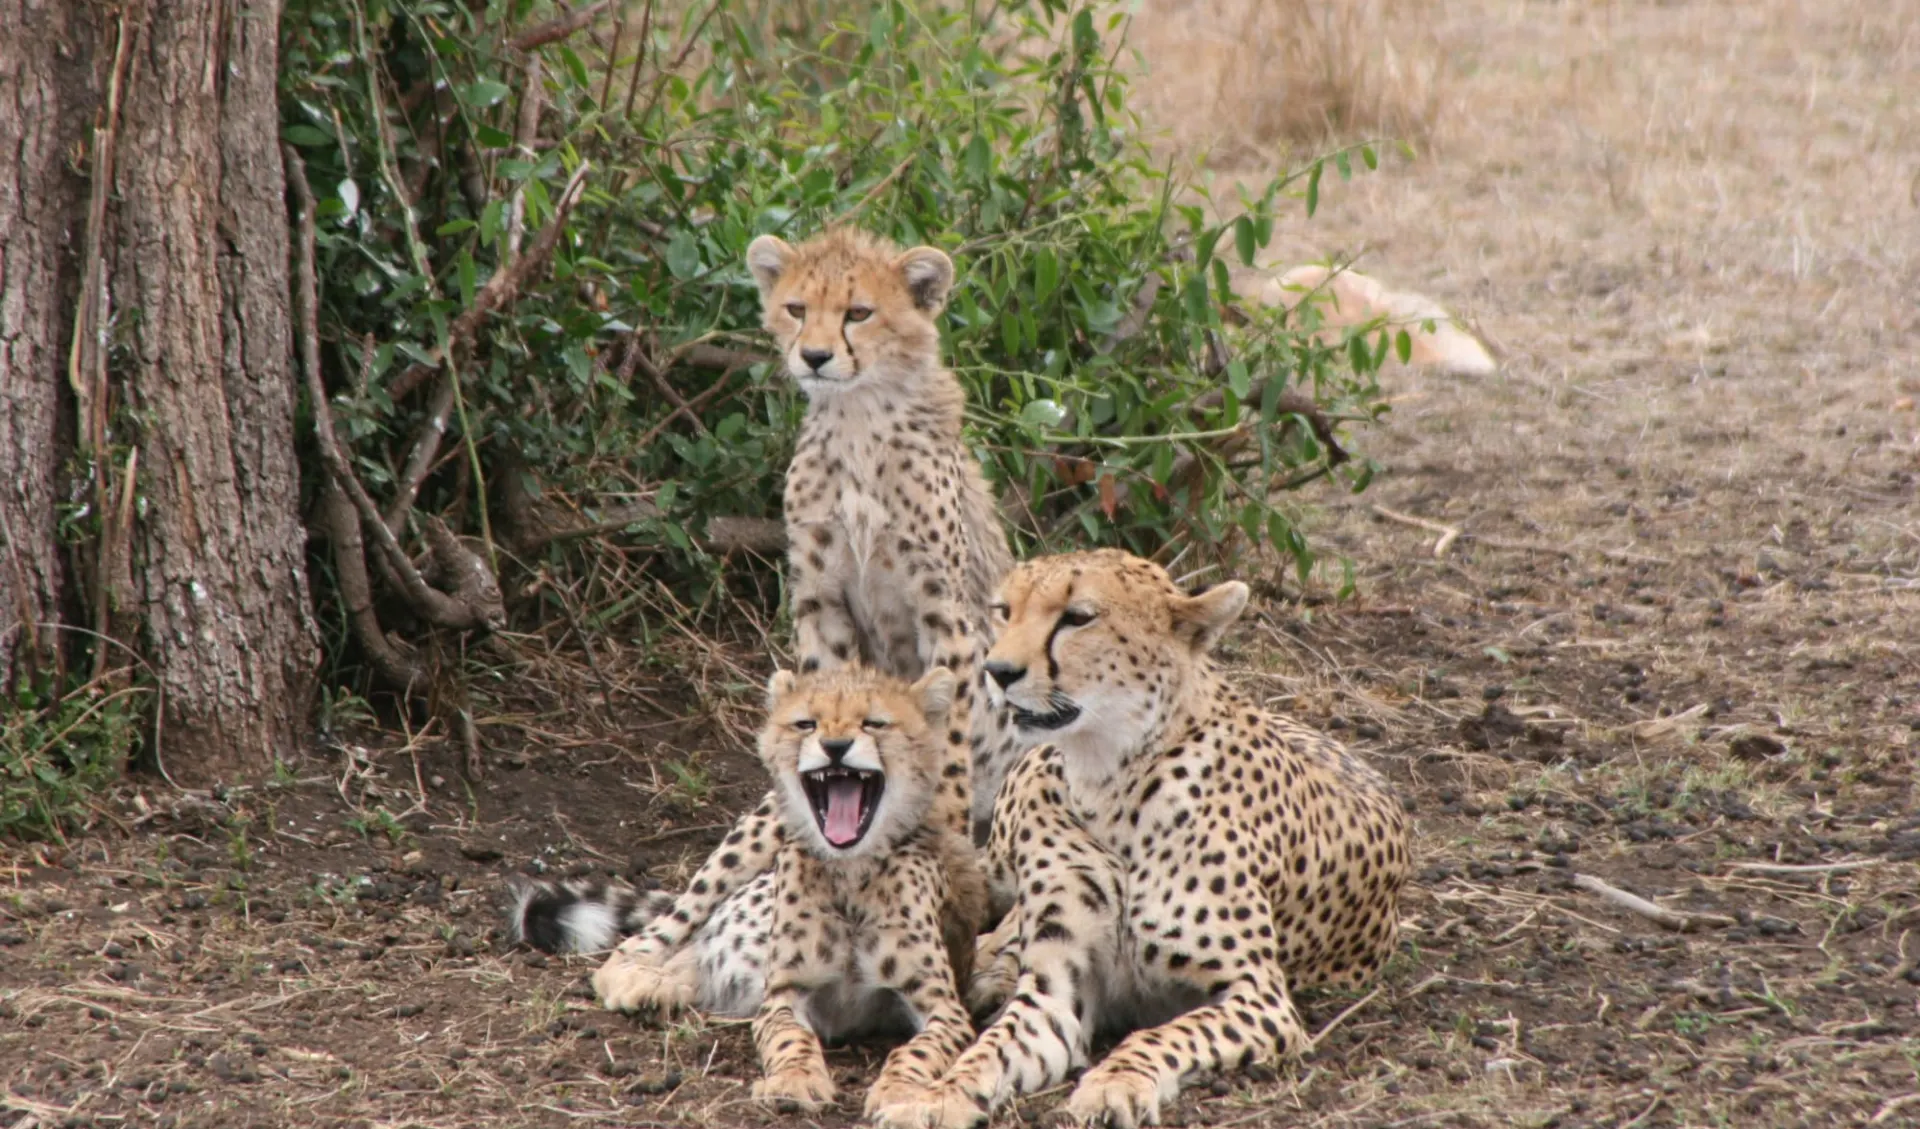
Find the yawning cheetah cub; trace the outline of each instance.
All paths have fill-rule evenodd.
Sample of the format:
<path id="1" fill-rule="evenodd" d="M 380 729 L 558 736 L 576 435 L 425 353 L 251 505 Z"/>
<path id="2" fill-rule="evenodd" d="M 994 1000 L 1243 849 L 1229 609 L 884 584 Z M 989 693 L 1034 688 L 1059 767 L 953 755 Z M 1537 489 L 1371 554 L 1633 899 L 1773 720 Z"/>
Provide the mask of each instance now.
<path id="1" fill-rule="evenodd" d="M 918 1034 L 891 1053 L 867 1100 L 869 1111 L 907 1099 L 941 1076 L 974 1034 L 955 987 L 968 977 L 976 935 L 986 913 L 986 888 L 971 843 L 961 830 L 933 814 L 956 678 L 941 666 L 914 683 L 853 667 L 812 674 L 775 673 L 768 685 L 770 713 L 759 744 L 787 832 L 775 861 L 768 977 L 753 1031 L 765 1074 L 752 1093 L 761 1100 L 813 1110 L 834 1097 L 819 1040 L 904 1028 Z"/>

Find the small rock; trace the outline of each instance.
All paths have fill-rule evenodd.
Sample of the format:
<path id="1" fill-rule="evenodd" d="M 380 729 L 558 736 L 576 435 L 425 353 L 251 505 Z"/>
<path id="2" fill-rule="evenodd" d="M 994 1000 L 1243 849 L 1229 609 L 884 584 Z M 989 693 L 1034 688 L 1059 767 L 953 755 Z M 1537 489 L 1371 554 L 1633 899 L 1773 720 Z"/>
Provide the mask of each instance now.
<path id="1" fill-rule="evenodd" d="M 644 1075 L 629 1086 L 625 1092 L 630 1099 L 658 1095 L 677 1089 L 682 1083 L 683 1079 L 682 1074 L 678 1069 L 659 1074 Z"/>
<path id="2" fill-rule="evenodd" d="M 468 842 L 460 844 L 458 848 L 461 855 L 471 861 L 482 863 L 490 863 L 500 860 L 503 856 L 503 852 L 495 846 L 486 843 Z"/>
<path id="3" fill-rule="evenodd" d="M 1739 759 L 1749 761 L 1763 760 L 1785 752 L 1784 744 L 1771 736 L 1754 733 L 1748 733 L 1735 738 L 1729 744 L 1729 753 Z"/>

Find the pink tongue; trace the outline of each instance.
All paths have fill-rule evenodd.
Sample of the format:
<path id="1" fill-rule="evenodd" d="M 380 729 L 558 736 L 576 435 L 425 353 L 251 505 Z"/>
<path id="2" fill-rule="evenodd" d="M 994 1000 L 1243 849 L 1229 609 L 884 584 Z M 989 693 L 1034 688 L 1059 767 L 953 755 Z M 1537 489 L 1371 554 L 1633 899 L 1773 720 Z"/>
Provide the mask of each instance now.
<path id="1" fill-rule="evenodd" d="M 855 778 L 835 778 L 828 783 L 828 802 L 824 834 L 829 843 L 835 846 L 844 846 L 857 840 L 860 834 L 863 785 Z"/>

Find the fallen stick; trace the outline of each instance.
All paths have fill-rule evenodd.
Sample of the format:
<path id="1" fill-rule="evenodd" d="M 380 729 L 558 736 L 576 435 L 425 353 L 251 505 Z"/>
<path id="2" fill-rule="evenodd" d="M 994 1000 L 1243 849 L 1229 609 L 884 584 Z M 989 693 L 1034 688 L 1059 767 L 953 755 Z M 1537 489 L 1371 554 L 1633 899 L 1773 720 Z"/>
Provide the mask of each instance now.
<path id="1" fill-rule="evenodd" d="M 1614 886 L 1594 876 L 1574 873 L 1571 880 L 1576 887 L 1597 895 L 1618 907 L 1646 918 L 1666 928 L 1679 932 L 1687 932 L 1702 926 L 1721 928 L 1737 925 L 1736 919 L 1722 915 L 1679 911 L 1666 908 Z"/>
<path id="2" fill-rule="evenodd" d="M 1390 509 L 1384 506 L 1376 504 L 1371 507 L 1374 513 L 1389 520 L 1427 530 L 1442 535 L 1432 548 L 1432 556 L 1437 559 L 1444 556 L 1456 539 L 1462 535 L 1462 531 L 1458 528 Z"/>
<path id="3" fill-rule="evenodd" d="M 1733 862 L 1726 865 L 1731 869 L 1758 873 L 1790 876 L 1797 875 L 1817 875 L 1846 872 L 1881 865 L 1887 860 L 1877 858 L 1824 864 L 1783 864 L 1752 862 Z"/>
<path id="4" fill-rule="evenodd" d="M 1486 536 L 1400 512 L 1377 504 L 1371 507 L 1372 511 L 1383 518 L 1441 534 L 1433 549 L 1434 558 L 1443 557 L 1457 539 L 1466 539 L 1493 549 L 1521 552 L 1534 552 L 1573 558 L 1589 553 L 1622 563 L 1671 564 L 1671 559 L 1626 550 L 1596 547 L 1584 548 L 1571 548 L 1532 542 L 1524 542 Z"/>

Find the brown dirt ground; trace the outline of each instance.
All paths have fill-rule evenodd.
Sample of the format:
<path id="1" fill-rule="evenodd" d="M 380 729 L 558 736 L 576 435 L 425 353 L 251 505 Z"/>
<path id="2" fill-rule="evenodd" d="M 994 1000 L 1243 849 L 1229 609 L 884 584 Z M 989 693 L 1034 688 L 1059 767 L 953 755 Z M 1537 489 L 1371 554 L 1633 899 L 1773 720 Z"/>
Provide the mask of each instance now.
<path id="1" fill-rule="evenodd" d="M 1433 295 L 1475 321 L 1502 354 L 1504 372 L 1476 382 L 1396 373 L 1391 421 L 1365 439 L 1388 469 L 1365 496 L 1315 499 L 1309 523 L 1322 544 L 1357 563 L 1357 600 L 1268 601 L 1228 657 L 1278 705 L 1345 736 L 1404 788 L 1417 821 L 1420 873 L 1405 902 L 1406 951 L 1365 999 L 1307 996 L 1319 1048 L 1276 1073 L 1200 1081 L 1167 1114 L 1187 1126 L 1633 1126 L 1920 1124 L 1920 825 L 1912 765 L 1920 740 L 1919 290 L 1920 4 L 1592 4 L 1458 0 L 1435 5 L 1427 28 L 1448 51 L 1445 103 L 1427 158 L 1330 191 L 1293 251 L 1366 250 L 1366 270 Z M 686 643 L 634 693 L 674 707 L 593 698 L 563 719 L 516 713 L 491 724 L 495 770 L 469 789 L 439 741 L 344 743 L 296 768 L 298 779 L 197 804 L 151 789 L 129 804 L 128 833 L 0 854 L 0 1125 L 773 1125 L 743 1099 L 756 1069 L 744 1025 L 689 1020 L 664 1030 L 596 1010 L 583 987 L 591 962 L 501 951 L 495 905 L 509 873 L 603 870 L 677 882 L 759 784 L 743 743 L 758 672 Z M 1578 873 L 1711 921 L 1674 933 L 1572 884 Z M 832 1055 L 849 1093 L 872 1074 L 876 1053 L 856 1048 Z M 1007 1124 L 1045 1114 L 1058 1093 L 1022 1103 Z"/>

